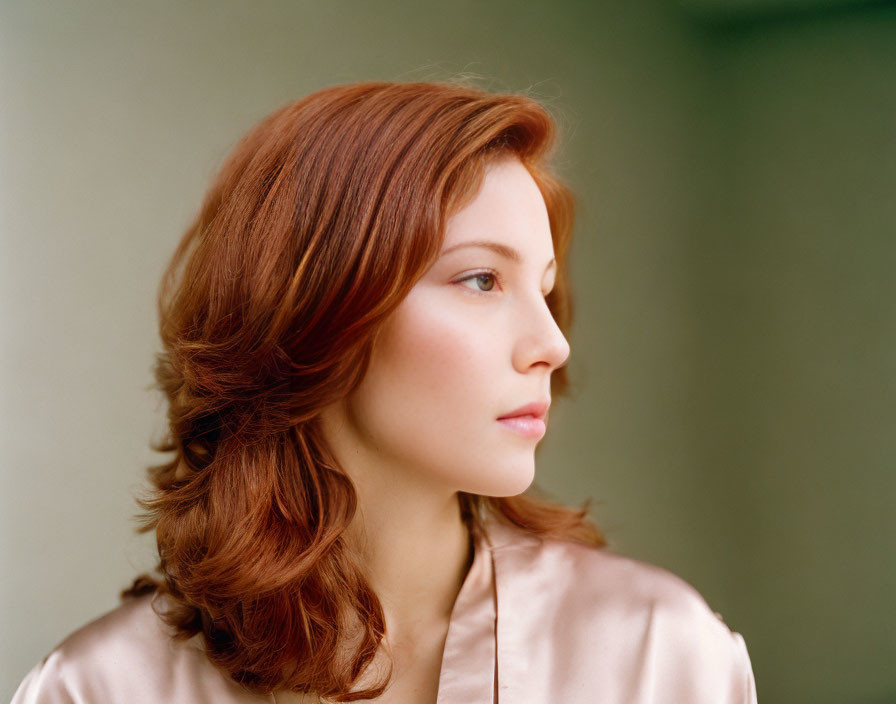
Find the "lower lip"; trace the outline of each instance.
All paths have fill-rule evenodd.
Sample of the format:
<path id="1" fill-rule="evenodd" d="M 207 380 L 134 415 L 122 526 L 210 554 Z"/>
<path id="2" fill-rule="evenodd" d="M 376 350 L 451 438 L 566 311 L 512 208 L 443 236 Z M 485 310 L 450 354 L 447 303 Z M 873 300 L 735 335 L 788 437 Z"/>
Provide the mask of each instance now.
<path id="1" fill-rule="evenodd" d="M 515 433 L 525 437 L 540 437 L 544 435 L 546 431 L 546 424 L 542 419 L 529 415 L 520 416 L 498 419 L 500 423 Z"/>

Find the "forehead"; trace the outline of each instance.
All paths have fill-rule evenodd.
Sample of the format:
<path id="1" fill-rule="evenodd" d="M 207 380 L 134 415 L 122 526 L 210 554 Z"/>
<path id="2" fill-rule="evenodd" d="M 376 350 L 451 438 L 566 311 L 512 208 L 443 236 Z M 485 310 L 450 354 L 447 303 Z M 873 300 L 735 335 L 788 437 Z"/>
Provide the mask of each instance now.
<path id="1" fill-rule="evenodd" d="M 460 210 L 450 217 L 447 223 L 442 251 L 471 240 L 490 240 L 522 251 L 524 257 L 540 258 L 553 256 L 553 245 L 546 205 L 536 182 L 525 166 L 516 158 L 506 157 L 486 164 L 478 192 Z"/>

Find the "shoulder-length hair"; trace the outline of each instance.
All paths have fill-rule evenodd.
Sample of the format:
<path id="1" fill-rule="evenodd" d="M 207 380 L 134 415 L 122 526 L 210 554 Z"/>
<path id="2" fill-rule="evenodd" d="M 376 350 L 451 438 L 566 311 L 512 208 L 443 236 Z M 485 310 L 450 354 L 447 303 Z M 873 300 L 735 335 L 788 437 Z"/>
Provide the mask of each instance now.
<path id="1" fill-rule="evenodd" d="M 572 312 L 567 263 L 573 220 L 573 196 L 548 169 L 555 131 L 551 117 L 535 100 L 523 95 L 490 93 L 462 84 L 373 82 L 329 87 L 275 110 L 241 139 L 209 189 L 197 217 L 184 234 L 162 278 L 158 301 L 162 352 L 156 356 L 155 379 L 168 401 L 168 432 L 152 449 L 175 453 L 168 462 L 148 468 L 153 492 L 139 501 L 145 511 L 140 531 L 156 530 L 161 578 L 142 575 L 122 595 L 132 597 L 155 589 L 171 598 L 164 618 L 185 638 L 201 633 L 208 657 L 238 682 L 260 694 L 284 687 L 346 701 L 379 696 L 392 674 L 373 688 L 349 691 L 374 656 L 386 630 L 381 604 L 345 545 L 343 535 L 358 505 L 354 487 L 323 441 L 316 421 L 322 408 L 350 394 L 364 377 L 377 330 L 439 255 L 447 219 L 475 194 L 488 161 L 498 155 L 513 154 L 530 170 L 546 202 L 558 266 L 556 284 L 547 301 L 560 329 L 569 330 Z M 459 492 L 462 517 L 472 531 L 481 531 L 489 516 L 534 534 L 602 546 L 607 542 L 587 516 L 589 501 L 576 510 L 528 493 L 498 498 Z M 565 366 L 551 375 L 552 395 L 564 395 L 569 384 Z M 362 625 L 347 651 L 346 620 Z"/>

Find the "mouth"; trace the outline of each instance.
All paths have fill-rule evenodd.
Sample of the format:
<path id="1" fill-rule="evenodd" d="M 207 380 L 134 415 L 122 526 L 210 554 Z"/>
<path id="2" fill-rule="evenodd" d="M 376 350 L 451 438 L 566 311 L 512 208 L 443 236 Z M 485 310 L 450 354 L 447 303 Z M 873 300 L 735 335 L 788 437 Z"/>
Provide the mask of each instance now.
<path id="1" fill-rule="evenodd" d="M 527 404 L 499 417 L 498 420 L 502 420 L 514 418 L 528 417 L 545 420 L 550 404 L 550 399 L 543 401 L 538 401 Z"/>
<path id="2" fill-rule="evenodd" d="M 546 433 L 546 422 L 544 416 L 529 414 L 517 415 L 504 417 L 498 419 L 499 423 L 512 432 L 523 437 L 534 438 L 540 438 Z"/>

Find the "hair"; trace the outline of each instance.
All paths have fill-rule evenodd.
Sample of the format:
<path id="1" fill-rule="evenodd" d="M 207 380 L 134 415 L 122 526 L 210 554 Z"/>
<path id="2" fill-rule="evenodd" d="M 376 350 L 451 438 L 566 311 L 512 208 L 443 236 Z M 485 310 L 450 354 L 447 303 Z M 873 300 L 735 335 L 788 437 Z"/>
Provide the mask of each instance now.
<path id="1" fill-rule="evenodd" d="M 447 218 L 475 195 L 488 162 L 503 155 L 520 159 L 536 181 L 547 207 L 558 268 L 555 286 L 546 301 L 559 327 L 566 333 L 571 325 L 572 304 L 567 263 L 573 221 L 574 197 L 549 169 L 555 134 L 554 121 L 537 101 L 523 94 L 495 94 L 461 83 L 369 82 L 328 87 L 277 109 L 248 132 L 225 161 L 164 272 L 158 294 L 159 328 L 163 351 L 156 355 L 153 377 L 168 401 L 168 430 L 152 449 L 173 454 L 169 461 L 148 468 L 151 492 L 138 501 L 144 510 L 140 532 L 156 530 L 160 576 L 141 575 L 121 595 L 131 597 L 154 591 L 168 596 L 171 608 L 162 616 L 182 639 L 201 633 L 208 658 L 250 691 L 267 694 L 281 687 L 347 701 L 376 697 L 384 691 L 393 672 L 371 688 L 351 691 L 385 635 L 384 611 L 342 536 L 357 509 L 357 492 L 321 437 L 317 419 L 322 408 L 351 394 L 364 376 L 378 329 L 439 255 Z M 536 536 L 606 546 L 605 538 L 587 516 L 590 499 L 578 510 L 551 501 L 534 485 L 518 496 L 492 497 L 458 492 L 462 518 L 471 531 L 482 531 L 488 516 Z M 552 395 L 564 395 L 570 386 L 565 366 L 551 374 Z M 348 622 L 361 626 L 349 646 Z"/>

